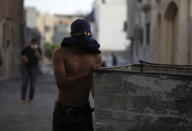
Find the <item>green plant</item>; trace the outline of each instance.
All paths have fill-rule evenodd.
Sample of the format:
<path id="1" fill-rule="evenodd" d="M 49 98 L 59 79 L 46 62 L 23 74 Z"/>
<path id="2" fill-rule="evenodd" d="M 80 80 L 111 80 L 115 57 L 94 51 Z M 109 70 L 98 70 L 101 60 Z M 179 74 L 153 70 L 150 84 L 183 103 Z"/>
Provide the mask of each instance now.
<path id="1" fill-rule="evenodd" d="M 45 45 L 45 56 L 50 59 L 51 59 L 53 52 L 55 49 L 60 47 L 60 43 L 53 44 L 47 43 Z"/>

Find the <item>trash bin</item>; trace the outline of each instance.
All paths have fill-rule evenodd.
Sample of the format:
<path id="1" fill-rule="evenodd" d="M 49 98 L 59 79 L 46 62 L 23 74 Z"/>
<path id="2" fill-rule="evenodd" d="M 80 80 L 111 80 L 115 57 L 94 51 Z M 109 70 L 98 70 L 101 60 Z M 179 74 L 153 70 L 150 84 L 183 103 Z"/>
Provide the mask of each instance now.
<path id="1" fill-rule="evenodd" d="M 192 131 L 192 66 L 178 65 L 169 65 L 157 64 L 141 62 L 141 64 L 123 66 L 107 68 L 102 68 L 94 70 L 94 86 L 95 114 L 95 118 L 94 123 L 95 131 Z"/>

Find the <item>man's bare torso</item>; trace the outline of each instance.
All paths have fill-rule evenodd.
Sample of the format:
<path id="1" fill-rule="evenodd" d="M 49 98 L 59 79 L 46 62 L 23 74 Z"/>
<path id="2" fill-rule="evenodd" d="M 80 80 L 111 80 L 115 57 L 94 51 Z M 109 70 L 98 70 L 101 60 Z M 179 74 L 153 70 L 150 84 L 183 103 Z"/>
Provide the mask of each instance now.
<path id="1" fill-rule="evenodd" d="M 87 103 L 88 101 L 90 89 L 93 88 L 92 78 L 93 80 L 91 73 L 89 73 L 91 69 L 95 66 L 101 65 L 101 58 L 100 54 L 95 54 L 84 52 L 72 47 L 63 47 L 65 48 L 60 48 L 55 51 L 56 56 L 55 61 L 53 59 L 55 78 L 56 76 L 56 81 L 59 79 L 58 83 L 63 80 L 58 76 L 66 77 L 66 81 L 63 82 L 62 88 L 58 87 L 59 89 L 58 101 L 64 104 L 72 106 L 80 106 Z M 59 72 L 60 73 L 56 73 L 59 67 L 62 71 L 64 67 L 63 73 Z M 60 66 L 57 66 L 56 62 L 60 61 L 61 62 Z M 73 83 L 69 84 L 68 84 L 67 81 L 70 81 Z M 63 67 L 61 65 L 63 62 Z M 57 84 L 58 86 L 61 84 Z"/>

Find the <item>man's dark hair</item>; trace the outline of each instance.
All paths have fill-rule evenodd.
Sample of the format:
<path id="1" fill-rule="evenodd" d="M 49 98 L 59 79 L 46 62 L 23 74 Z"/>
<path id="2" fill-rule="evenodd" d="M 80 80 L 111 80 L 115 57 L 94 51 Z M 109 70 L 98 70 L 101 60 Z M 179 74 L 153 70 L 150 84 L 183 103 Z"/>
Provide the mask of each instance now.
<path id="1" fill-rule="evenodd" d="M 38 43 L 38 40 L 35 38 L 34 37 L 31 41 L 31 44 L 36 43 Z"/>

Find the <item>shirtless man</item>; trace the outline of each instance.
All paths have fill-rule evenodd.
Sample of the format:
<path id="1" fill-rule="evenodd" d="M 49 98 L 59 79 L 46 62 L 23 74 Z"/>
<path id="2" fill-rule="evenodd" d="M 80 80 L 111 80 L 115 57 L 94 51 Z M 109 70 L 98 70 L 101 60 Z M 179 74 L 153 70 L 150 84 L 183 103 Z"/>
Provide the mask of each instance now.
<path id="1" fill-rule="evenodd" d="M 91 29 L 90 25 L 86 20 L 78 19 L 72 23 L 71 28 L 71 37 L 65 38 L 62 42 L 62 47 L 55 50 L 53 57 L 53 63 L 54 73 L 56 81 L 57 86 L 59 90 L 58 99 L 57 99 L 53 115 L 53 131 L 93 131 L 92 118 L 92 111 L 90 107 L 88 99 L 89 99 L 89 95 L 90 91 L 93 87 L 93 83 L 92 72 L 93 69 L 101 66 L 102 62 L 101 61 L 101 54 L 99 50 L 99 45 L 96 40 L 91 38 Z"/>

